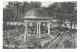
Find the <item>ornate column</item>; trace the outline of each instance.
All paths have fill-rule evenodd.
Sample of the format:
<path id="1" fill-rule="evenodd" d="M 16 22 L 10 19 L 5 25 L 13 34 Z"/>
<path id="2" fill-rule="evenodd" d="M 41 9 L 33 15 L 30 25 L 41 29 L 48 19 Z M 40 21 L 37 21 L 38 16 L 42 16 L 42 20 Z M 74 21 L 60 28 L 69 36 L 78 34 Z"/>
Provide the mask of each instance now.
<path id="1" fill-rule="evenodd" d="M 48 23 L 48 34 L 50 34 L 50 20 Z"/>
<path id="2" fill-rule="evenodd" d="M 25 30 L 24 39 L 25 43 L 26 41 L 27 30 L 27 21 L 25 19 L 24 23 L 25 22 L 24 26 L 25 24 Z"/>

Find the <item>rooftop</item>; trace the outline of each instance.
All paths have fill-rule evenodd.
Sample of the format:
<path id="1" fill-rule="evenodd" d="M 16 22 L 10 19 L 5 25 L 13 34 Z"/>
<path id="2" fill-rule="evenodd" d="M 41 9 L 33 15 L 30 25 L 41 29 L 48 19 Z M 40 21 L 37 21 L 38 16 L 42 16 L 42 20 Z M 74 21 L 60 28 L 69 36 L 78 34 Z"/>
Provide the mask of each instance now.
<path id="1" fill-rule="evenodd" d="M 26 14 L 24 18 L 25 19 L 50 19 L 50 18 L 47 12 L 44 10 L 40 8 L 36 8 L 29 10 Z"/>

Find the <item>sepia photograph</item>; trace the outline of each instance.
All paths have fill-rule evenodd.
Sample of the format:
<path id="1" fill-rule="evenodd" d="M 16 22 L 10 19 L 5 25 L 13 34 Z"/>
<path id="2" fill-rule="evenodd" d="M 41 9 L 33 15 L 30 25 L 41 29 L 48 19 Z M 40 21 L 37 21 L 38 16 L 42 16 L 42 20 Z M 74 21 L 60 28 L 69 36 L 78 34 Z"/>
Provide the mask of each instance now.
<path id="1" fill-rule="evenodd" d="M 3 4 L 3 41 L 2 43 L 3 49 L 76 49 L 77 47 L 77 1 L 61 2 L 54 2 L 48 1 L 50 2 L 44 1 L 45 2 L 39 1 L 22 1 L 24 2 L 16 1 L 4 1 Z"/>

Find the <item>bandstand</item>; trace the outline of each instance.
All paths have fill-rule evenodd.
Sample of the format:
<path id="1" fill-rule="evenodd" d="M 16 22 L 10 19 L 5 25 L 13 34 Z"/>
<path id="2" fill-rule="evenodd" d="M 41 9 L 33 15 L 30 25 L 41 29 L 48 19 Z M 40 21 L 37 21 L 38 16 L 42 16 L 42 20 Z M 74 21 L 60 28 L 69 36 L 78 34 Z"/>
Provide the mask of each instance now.
<path id="1" fill-rule="evenodd" d="M 28 36 L 32 36 L 32 34 L 36 34 L 35 35 L 40 38 L 42 37 L 45 37 L 50 35 L 50 21 L 51 17 L 49 17 L 48 13 L 44 10 L 40 8 L 34 8 L 36 9 L 32 9 L 27 12 L 24 18 L 25 28 L 25 32 L 24 39 L 26 42 L 26 37 Z"/>

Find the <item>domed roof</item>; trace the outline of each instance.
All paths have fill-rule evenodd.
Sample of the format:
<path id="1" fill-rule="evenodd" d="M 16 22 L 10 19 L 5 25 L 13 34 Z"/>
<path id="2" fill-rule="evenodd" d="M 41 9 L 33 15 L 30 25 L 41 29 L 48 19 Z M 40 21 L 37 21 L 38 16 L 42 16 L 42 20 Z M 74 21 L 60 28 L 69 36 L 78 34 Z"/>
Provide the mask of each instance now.
<path id="1" fill-rule="evenodd" d="M 31 16 L 42 17 L 49 17 L 48 13 L 44 10 L 39 8 L 37 8 L 29 10 L 26 14 L 26 16 Z"/>
<path id="2" fill-rule="evenodd" d="M 40 8 L 36 8 L 29 10 L 26 14 L 24 18 L 29 19 L 49 19 L 50 18 L 47 12 L 44 10 Z"/>

